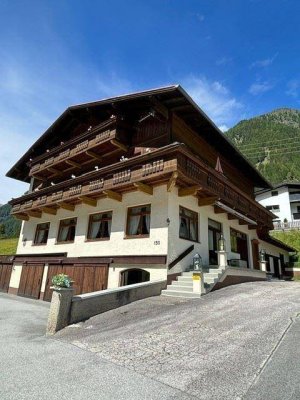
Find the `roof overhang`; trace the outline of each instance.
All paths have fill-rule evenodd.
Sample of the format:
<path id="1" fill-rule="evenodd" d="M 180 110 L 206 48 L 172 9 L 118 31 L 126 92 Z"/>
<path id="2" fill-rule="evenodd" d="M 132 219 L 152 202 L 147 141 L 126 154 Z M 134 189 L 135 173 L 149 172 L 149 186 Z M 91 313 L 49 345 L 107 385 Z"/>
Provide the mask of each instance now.
<path id="1" fill-rule="evenodd" d="M 253 181 L 256 187 L 267 188 L 271 188 L 271 185 L 242 154 L 229 140 L 201 109 L 180 85 L 175 85 L 169 86 L 123 95 L 93 102 L 70 106 L 63 113 L 27 151 L 17 163 L 7 172 L 6 176 L 27 182 L 29 181 L 28 176 L 29 169 L 27 165 L 30 159 L 36 157 L 44 152 L 51 140 L 61 134 L 63 126 L 73 118 L 80 119 L 81 113 L 87 113 L 93 110 L 97 113 L 120 110 L 132 110 L 137 106 L 140 111 L 144 108 L 146 109 L 153 104 L 153 100 L 158 101 L 167 110 L 174 113 L 184 120 L 187 125 L 197 132 L 205 132 L 205 139 L 217 149 L 224 154 L 230 155 L 235 161 Z"/>

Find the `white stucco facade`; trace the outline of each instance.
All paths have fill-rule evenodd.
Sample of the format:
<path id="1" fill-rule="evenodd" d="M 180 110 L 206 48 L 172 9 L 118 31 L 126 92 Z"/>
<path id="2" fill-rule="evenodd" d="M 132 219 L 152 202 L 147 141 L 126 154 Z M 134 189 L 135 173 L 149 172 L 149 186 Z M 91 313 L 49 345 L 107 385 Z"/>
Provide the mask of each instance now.
<path id="1" fill-rule="evenodd" d="M 288 186 L 281 186 L 272 190 L 266 191 L 256 196 L 256 200 L 265 207 L 276 206 L 280 208 L 277 210 L 270 210 L 278 217 L 275 221 L 285 222 L 285 220 L 289 222 L 299 220 L 297 213 L 299 213 L 300 207 L 300 198 L 299 189 L 291 188 L 287 185 Z"/>
<path id="2" fill-rule="evenodd" d="M 257 236 L 256 230 L 249 230 L 247 225 L 240 225 L 238 220 L 228 220 L 227 213 L 215 214 L 213 206 L 198 206 L 197 198 L 193 196 L 178 197 L 178 187 L 168 193 L 166 185 L 154 187 L 153 196 L 140 192 L 131 192 L 123 195 L 122 202 L 106 199 L 100 199 L 95 207 L 82 204 L 76 206 L 74 212 L 58 209 L 56 216 L 43 213 L 42 218 L 31 218 L 23 224 L 17 251 L 17 254 L 37 254 L 66 253 L 68 257 L 90 257 L 137 256 L 168 256 L 166 265 L 135 265 L 131 267 L 144 269 L 150 273 L 150 280 L 166 279 L 168 274 L 173 274 L 186 270 L 192 263 L 192 258 L 196 252 L 200 254 L 205 266 L 209 266 L 208 222 L 210 219 L 220 223 L 225 240 L 228 253 L 228 259 L 238 259 L 240 255 L 231 251 L 230 244 L 230 227 L 247 235 L 249 268 L 253 268 L 251 240 L 259 240 L 259 249 L 265 249 L 270 256 L 279 257 L 281 253 L 288 262 L 288 252 L 260 240 Z M 151 204 L 150 233 L 149 237 L 127 239 L 125 235 L 128 207 L 137 206 Z M 112 210 L 111 236 L 109 240 L 91 241 L 86 240 L 89 218 L 90 214 Z M 179 206 L 181 206 L 198 213 L 199 230 L 197 242 L 179 238 Z M 60 220 L 77 216 L 77 223 L 74 243 L 57 244 L 56 240 L 59 227 Z M 49 238 L 46 245 L 33 245 L 36 225 L 44 222 L 50 222 Z M 120 273 L 124 270 L 130 268 L 130 265 L 121 265 L 112 263 L 109 267 L 108 282 L 108 288 L 118 287 L 120 283 Z M 195 249 L 169 270 L 167 265 L 193 244 Z M 18 274 L 14 274 L 17 281 L 19 274 L 18 270 Z"/>

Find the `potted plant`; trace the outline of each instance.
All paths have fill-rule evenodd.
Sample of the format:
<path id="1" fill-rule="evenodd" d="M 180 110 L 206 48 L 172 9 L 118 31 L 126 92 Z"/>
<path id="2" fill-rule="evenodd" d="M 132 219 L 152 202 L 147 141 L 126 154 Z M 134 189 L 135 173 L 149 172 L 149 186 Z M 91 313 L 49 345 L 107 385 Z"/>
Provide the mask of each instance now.
<path id="1" fill-rule="evenodd" d="M 52 282 L 53 286 L 55 289 L 66 288 L 71 288 L 73 283 L 73 282 L 69 276 L 65 274 L 61 273 L 62 274 L 58 274 L 52 277 Z"/>

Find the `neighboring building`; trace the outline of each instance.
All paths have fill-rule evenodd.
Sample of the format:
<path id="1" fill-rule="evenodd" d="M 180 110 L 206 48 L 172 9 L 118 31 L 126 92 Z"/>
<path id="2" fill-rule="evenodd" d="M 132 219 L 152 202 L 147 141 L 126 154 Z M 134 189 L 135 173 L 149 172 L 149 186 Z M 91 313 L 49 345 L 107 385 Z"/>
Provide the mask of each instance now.
<path id="1" fill-rule="evenodd" d="M 271 271 L 279 275 L 291 249 L 268 236 L 274 214 L 255 201 L 254 187 L 270 189 L 269 183 L 257 172 L 199 108 L 180 86 L 171 86 L 75 106 L 69 107 L 8 172 L 7 176 L 30 183 L 29 193 L 11 201 L 13 215 L 23 220 L 23 224 L 12 274 L 9 280 L 9 292 L 36 298 L 50 299 L 51 276 L 59 272 L 67 273 L 74 279 L 76 293 L 87 292 L 155 279 L 173 279 L 191 265 L 194 254 L 198 251 L 205 266 L 217 264 L 216 250 L 221 233 L 225 236 L 229 258 L 233 264 L 259 270 L 259 250 L 266 249 Z M 2 260 L 3 265 L 12 260 Z"/>
<path id="2" fill-rule="evenodd" d="M 273 222 L 274 222 L 274 229 L 287 229 L 295 227 L 297 228 L 300 227 L 300 183 L 282 183 L 271 189 L 267 189 L 261 190 L 256 192 L 256 200 L 261 204 L 268 210 L 274 213 L 276 217 Z"/>

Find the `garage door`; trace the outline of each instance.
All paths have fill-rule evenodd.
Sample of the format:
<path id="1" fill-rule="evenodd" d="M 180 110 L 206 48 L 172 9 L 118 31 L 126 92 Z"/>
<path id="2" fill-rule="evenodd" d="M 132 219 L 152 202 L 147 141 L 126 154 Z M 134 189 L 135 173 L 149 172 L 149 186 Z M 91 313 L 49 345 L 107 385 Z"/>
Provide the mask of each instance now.
<path id="1" fill-rule="evenodd" d="M 102 290 L 107 288 L 108 270 L 108 264 L 100 264 L 92 266 L 72 265 L 49 265 L 46 285 L 44 297 L 44 300 L 51 301 L 52 294 L 52 290 L 50 289 L 52 277 L 57 274 L 63 273 L 69 276 L 74 281 L 73 285 L 74 289 L 74 294 L 81 294 L 96 291 Z"/>
<path id="2" fill-rule="evenodd" d="M 8 292 L 10 279 L 12 271 L 12 264 L 8 264 L 0 263 L 0 291 L 3 292 Z"/>
<path id="3" fill-rule="evenodd" d="M 44 264 L 24 264 L 22 267 L 20 282 L 18 291 L 18 295 L 37 299 L 39 298 L 42 280 L 44 268 Z"/>

